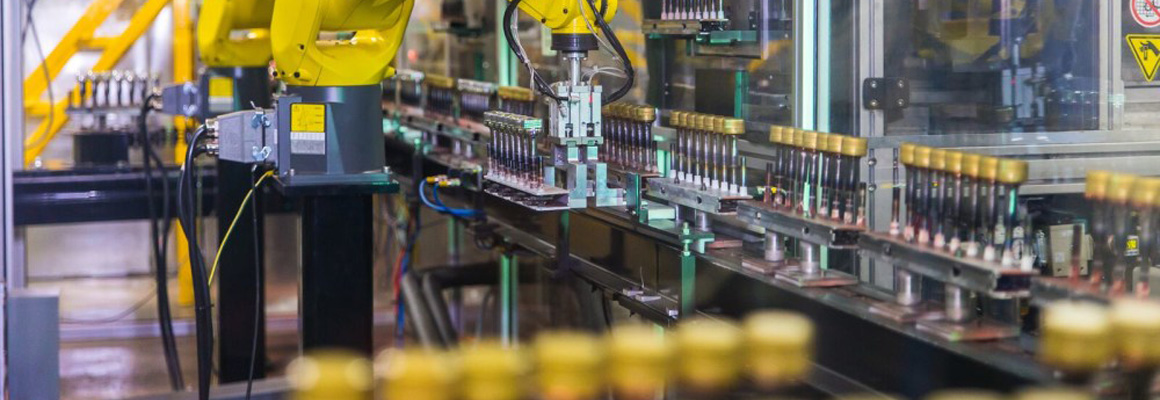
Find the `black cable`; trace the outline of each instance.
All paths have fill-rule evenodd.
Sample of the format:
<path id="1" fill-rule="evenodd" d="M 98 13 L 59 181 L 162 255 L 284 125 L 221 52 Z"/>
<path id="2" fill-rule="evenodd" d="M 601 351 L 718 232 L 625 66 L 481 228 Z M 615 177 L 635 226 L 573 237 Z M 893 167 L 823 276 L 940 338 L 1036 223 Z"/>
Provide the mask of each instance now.
<path id="1" fill-rule="evenodd" d="M 512 32 L 511 27 L 515 12 L 522 0 L 511 0 L 506 7 L 504 13 L 502 23 L 505 38 L 510 48 L 516 55 L 519 61 L 527 67 L 531 76 L 532 84 L 535 89 L 543 95 L 557 101 L 565 101 L 566 99 L 556 94 L 549 84 L 536 72 L 529 61 L 521 51 L 518 42 Z"/>
<path id="2" fill-rule="evenodd" d="M 251 397 L 256 364 L 259 330 L 259 325 L 262 313 L 260 311 L 261 304 L 262 272 L 263 265 L 258 251 L 254 251 L 255 282 L 254 303 L 254 315 L 251 354 L 245 395 L 245 399 L 249 400 Z M 253 234 L 252 236 L 254 249 L 260 249 L 258 230 L 258 224 L 257 193 L 252 193 L 250 201 L 252 230 Z M 259 190 L 258 183 L 255 179 L 257 168 L 256 163 L 251 171 L 251 190 L 255 192 Z"/>
<path id="3" fill-rule="evenodd" d="M 631 89 L 635 81 L 635 72 L 631 62 L 622 44 L 606 21 L 601 11 L 600 17 L 596 18 L 597 24 L 614 49 L 614 50 L 621 59 L 625 69 L 626 80 L 623 85 L 610 95 L 608 99 L 604 100 L 605 104 L 617 101 L 625 96 Z M 597 8 L 594 0 L 586 0 L 594 13 L 596 12 Z"/>
<path id="4" fill-rule="evenodd" d="M 157 211 L 154 204 L 156 197 L 152 164 L 155 159 L 149 155 L 153 152 L 148 136 L 147 117 L 152 108 L 151 102 L 155 96 L 151 95 L 145 98 L 138 117 L 138 127 L 144 155 L 143 160 L 147 198 L 147 208 L 151 245 L 154 258 L 155 280 L 157 303 L 158 321 L 169 380 L 174 391 L 181 391 L 185 388 L 173 329 L 171 311 L 169 307 L 167 261 L 167 246 L 163 244 L 166 240 L 168 232 L 166 227 L 164 235 L 159 231 Z M 168 176 L 162 163 L 158 162 L 157 166 L 162 176 L 162 201 L 163 205 L 162 220 L 169 220 Z"/>
<path id="5" fill-rule="evenodd" d="M 178 188 L 179 215 L 181 220 L 181 225 L 188 243 L 194 292 L 197 360 L 198 398 L 202 400 L 208 400 L 212 373 L 212 359 L 214 342 L 212 322 L 211 301 L 205 267 L 205 261 L 197 241 L 197 235 L 194 229 L 196 210 L 190 206 L 184 197 L 193 192 L 191 174 L 197 154 L 207 151 L 197 143 L 205 133 L 204 124 L 193 135 L 180 176 Z"/>

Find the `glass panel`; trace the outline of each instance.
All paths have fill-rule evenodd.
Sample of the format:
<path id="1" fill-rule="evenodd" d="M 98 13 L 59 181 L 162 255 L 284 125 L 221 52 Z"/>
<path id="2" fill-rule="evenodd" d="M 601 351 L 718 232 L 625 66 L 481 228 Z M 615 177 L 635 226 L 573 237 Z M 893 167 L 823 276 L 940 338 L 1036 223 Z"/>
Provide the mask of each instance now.
<path id="1" fill-rule="evenodd" d="M 887 77 L 906 78 L 910 89 L 910 105 L 886 110 L 886 135 L 981 133 L 1003 133 L 1027 131 L 1070 131 L 1099 129 L 1101 122 L 1100 108 L 1109 98 L 1100 94 L 1101 64 L 1107 60 L 1101 49 L 1099 1 L 1078 0 L 885 0 L 884 5 L 884 70 Z"/>

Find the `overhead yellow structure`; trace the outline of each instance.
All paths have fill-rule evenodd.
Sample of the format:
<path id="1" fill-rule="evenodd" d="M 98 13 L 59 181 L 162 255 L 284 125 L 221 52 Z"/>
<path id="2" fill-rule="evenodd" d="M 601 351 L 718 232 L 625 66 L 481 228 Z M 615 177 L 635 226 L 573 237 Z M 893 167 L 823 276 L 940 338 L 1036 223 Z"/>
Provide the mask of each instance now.
<path id="1" fill-rule="evenodd" d="M 382 80 L 394 74 L 394 69 L 390 65 L 400 47 L 415 0 L 277 0 L 274 6 L 274 15 L 271 27 L 271 41 L 277 77 L 290 85 L 305 86 L 353 86 L 379 84 Z"/>
<path id="2" fill-rule="evenodd" d="M 274 6 L 274 0 L 206 0 L 203 4 L 198 20 L 197 31 L 198 47 L 202 61 L 209 67 L 259 67 L 268 65 L 272 55 L 270 36 L 271 18 Z"/>
<path id="3" fill-rule="evenodd" d="M 100 49 L 100 56 L 90 70 L 97 72 L 109 71 L 116 65 L 132 45 L 148 28 L 162 9 L 169 4 L 170 0 L 147 0 L 135 11 L 126 28 L 118 35 L 110 37 L 94 37 L 96 29 L 103 24 L 110 14 L 120 6 L 123 0 L 94 0 L 74 26 L 68 31 L 58 44 L 46 57 L 45 62 L 26 77 L 24 82 L 25 110 L 30 111 L 39 111 L 48 112 L 50 106 L 54 117 L 50 120 L 46 118 L 39 124 L 34 132 L 25 139 L 24 161 L 26 166 L 31 165 L 58 132 L 69 121 L 66 112 L 69 101 L 68 96 L 62 96 L 53 104 L 45 105 L 40 101 L 40 97 L 70 59 L 81 50 Z"/>

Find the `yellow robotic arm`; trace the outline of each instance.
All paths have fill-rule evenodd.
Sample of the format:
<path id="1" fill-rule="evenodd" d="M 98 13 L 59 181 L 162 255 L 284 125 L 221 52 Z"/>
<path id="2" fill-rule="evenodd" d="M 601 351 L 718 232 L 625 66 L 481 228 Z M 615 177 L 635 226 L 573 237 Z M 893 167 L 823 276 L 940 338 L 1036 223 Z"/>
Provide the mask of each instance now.
<path id="1" fill-rule="evenodd" d="M 206 65 L 212 67 L 255 67 L 266 66 L 271 58 L 270 37 L 269 29 L 275 0 L 206 0 L 202 7 L 197 25 L 197 38 L 200 55 Z"/>
<path id="2" fill-rule="evenodd" d="M 589 24 L 596 27 L 595 16 L 587 0 L 523 0 L 518 3 L 519 8 L 537 20 L 550 29 L 554 35 L 575 35 L 592 34 Z M 617 10 L 618 0 L 594 0 L 598 12 L 602 10 L 606 22 L 610 23 Z M 581 18 L 582 14 L 588 21 Z"/>
<path id="3" fill-rule="evenodd" d="M 389 65 L 396 55 L 414 5 L 414 0 L 276 0 L 274 7 L 271 42 L 278 77 L 288 84 L 300 86 L 352 86 L 377 84 L 395 72 Z M 351 38 L 342 38 L 337 34 L 355 32 Z M 319 34 L 328 36 L 324 40 Z"/>

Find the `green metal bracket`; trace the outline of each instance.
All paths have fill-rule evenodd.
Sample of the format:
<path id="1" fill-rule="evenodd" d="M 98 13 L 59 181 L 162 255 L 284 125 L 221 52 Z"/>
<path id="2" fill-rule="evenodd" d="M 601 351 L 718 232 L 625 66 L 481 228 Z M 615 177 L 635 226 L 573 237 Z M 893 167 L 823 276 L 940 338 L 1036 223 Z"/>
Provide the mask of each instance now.
<path id="1" fill-rule="evenodd" d="M 514 253 L 505 252 L 500 255 L 500 331 L 501 341 L 505 346 L 510 347 L 518 344 L 518 258 Z"/>
<path id="2" fill-rule="evenodd" d="M 681 285 L 680 300 L 680 314 L 682 317 L 691 315 L 695 309 L 695 295 L 696 259 L 690 250 L 690 246 L 697 242 L 694 234 L 686 221 L 681 228 L 681 237 L 682 249 L 680 259 L 680 275 Z"/>

